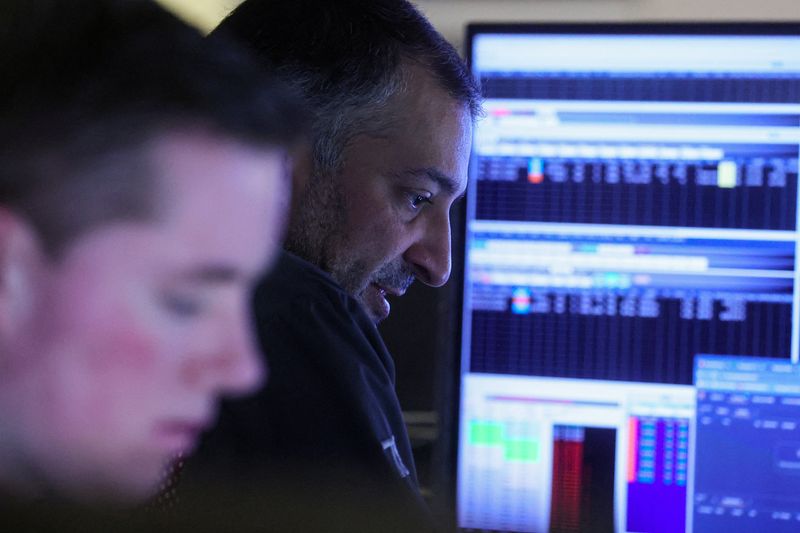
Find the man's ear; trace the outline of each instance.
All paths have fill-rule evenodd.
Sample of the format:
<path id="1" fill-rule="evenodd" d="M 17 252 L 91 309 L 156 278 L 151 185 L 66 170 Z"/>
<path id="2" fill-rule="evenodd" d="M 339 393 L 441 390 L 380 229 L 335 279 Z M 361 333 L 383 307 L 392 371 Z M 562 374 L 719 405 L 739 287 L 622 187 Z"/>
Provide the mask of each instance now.
<path id="1" fill-rule="evenodd" d="M 33 299 L 34 281 L 42 269 L 44 255 L 33 228 L 25 220 L 6 208 L 0 206 L 0 346 L 20 325 L 29 312 Z"/>

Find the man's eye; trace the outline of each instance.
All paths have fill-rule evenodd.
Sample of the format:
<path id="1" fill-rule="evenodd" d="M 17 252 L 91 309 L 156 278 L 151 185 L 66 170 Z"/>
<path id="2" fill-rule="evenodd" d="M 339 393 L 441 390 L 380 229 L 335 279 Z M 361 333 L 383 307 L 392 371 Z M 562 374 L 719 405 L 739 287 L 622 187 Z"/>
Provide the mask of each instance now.
<path id="1" fill-rule="evenodd" d="M 409 194 L 411 207 L 415 210 L 426 204 L 432 204 L 431 197 L 423 194 L 414 193 Z"/>
<path id="2" fill-rule="evenodd" d="M 200 298 L 178 294 L 165 294 L 162 299 L 162 304 L 167 311 L 175 316 L 182 318 L 190 318 L 195 317 L 201 314 L 203 310 L 203 303 Z"/>

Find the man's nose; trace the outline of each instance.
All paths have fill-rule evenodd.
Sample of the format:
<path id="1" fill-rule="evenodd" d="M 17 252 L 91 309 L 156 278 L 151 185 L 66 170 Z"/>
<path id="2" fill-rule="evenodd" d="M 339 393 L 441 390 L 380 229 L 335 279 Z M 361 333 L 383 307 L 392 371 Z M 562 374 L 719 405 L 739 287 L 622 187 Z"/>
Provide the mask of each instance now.
<path id="1" fill-rule="evenodd" d="M 237 395 L 250 393 L 262 385 L 266 377 L 266 365 L 258 347 L 257 347 L 251 327 L 251 318 L 247 315 L 250 310 L 242 310 L 231 317 L 219 331 L 219 339 L 213 353 L 209 354 L 210 358 L 210 363 L 206 371 L 210 374 L 207 379 L 215 384 L 216 389 L 220 394 Z"/>
<path id="2" fill-rule="evenodd" d="M 233 361 L 231 365 L 228 386 L 231 393 L 248 393 L 253 391 L 263 384 L 266 379 L 266 363 L 260 349 L 256 343 L 252 328 L 252 319 L 249 315 L 249 307 L 246 315 L 238 321 L 238 327 L 234 328 L 236 332 L 231 342 L 231 357 Z"/>
<path id="3" fill-rule="evenodd" d="M 449 213 L 443 213 L 429 218 L 426 225 L 421 230 L 418 237 L 406 251 L 404 255 L 405 261 L 411 265 L 417 279 L 430 286 L 437 287 L 444 285 L 449 278 L 451 267 L 451 235 Z"/>

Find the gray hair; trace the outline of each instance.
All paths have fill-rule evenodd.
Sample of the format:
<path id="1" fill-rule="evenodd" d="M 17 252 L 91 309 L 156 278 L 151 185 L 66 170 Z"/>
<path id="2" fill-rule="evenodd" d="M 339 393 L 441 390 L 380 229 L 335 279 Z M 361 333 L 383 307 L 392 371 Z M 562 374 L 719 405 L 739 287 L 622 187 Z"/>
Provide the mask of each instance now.
<path id="1" fill-rule="evenodd" d="M 345 149 L 353 138 L 360 135 L 370 135 L 377 136 L 391 128 L 396 119 L 396 115 L 390 104 L 395 96 L 404 92 L 407 87 L 405 72 L 401 69 L 397 69 L 372 87 L 365 87 L 363 92 L 343 92 L 319 97 L 311 94 L 308 99 L 310 106 L 314 111 L 311 127 L 313 170 L 315 176 L 334 176 L 340 171 Z M 305 73 L 299 72 L 295 76 L 287 75 L 283 79 L 290 80 L 305 94 L 310 94 L 305 90 L 316 82 L 310 79 Z"/>
<path id="2" fill-rule="evenodd" d="M 238 40 L 252 49 L 267 69 L 276 73 L 302 95 L 312 114 L 312 136 L 315 173 L 329 175 L 339 170 L 343 149 L 355 135 L 377 133 L 384 131 L 395 117 L 390 107 L 392 97 L 402 92 L 406 86 L 404 65 L 410 62 L 421 65 L 455 101 L 466 106 L 474 119 L 481 114 L 481 96 L 477 83 L 456 51 L 408 0 L 245 0 L 213 32 Z"/>

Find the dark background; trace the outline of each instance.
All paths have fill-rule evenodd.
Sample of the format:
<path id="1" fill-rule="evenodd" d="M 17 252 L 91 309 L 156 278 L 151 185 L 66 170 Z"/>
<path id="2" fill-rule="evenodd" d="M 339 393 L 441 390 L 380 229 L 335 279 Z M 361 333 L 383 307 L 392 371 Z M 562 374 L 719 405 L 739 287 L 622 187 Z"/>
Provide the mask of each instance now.
<path id="1" fill-rule="evenodd" d="M 458 429 L 458 392 L 461 297 L 463 278 L 465 199 L 452 207 L 451 220 L 452 242 L 452 272 L 447 285 L 434 289 L 417 281 L 402 298 L 393 299 L 391 315 L 378 327 L 396 366 L 396 388 L 408 427 L 423 494 L 427 499 L 443 524 L 454 520 L 455 464 L 455 447 Z"/>

